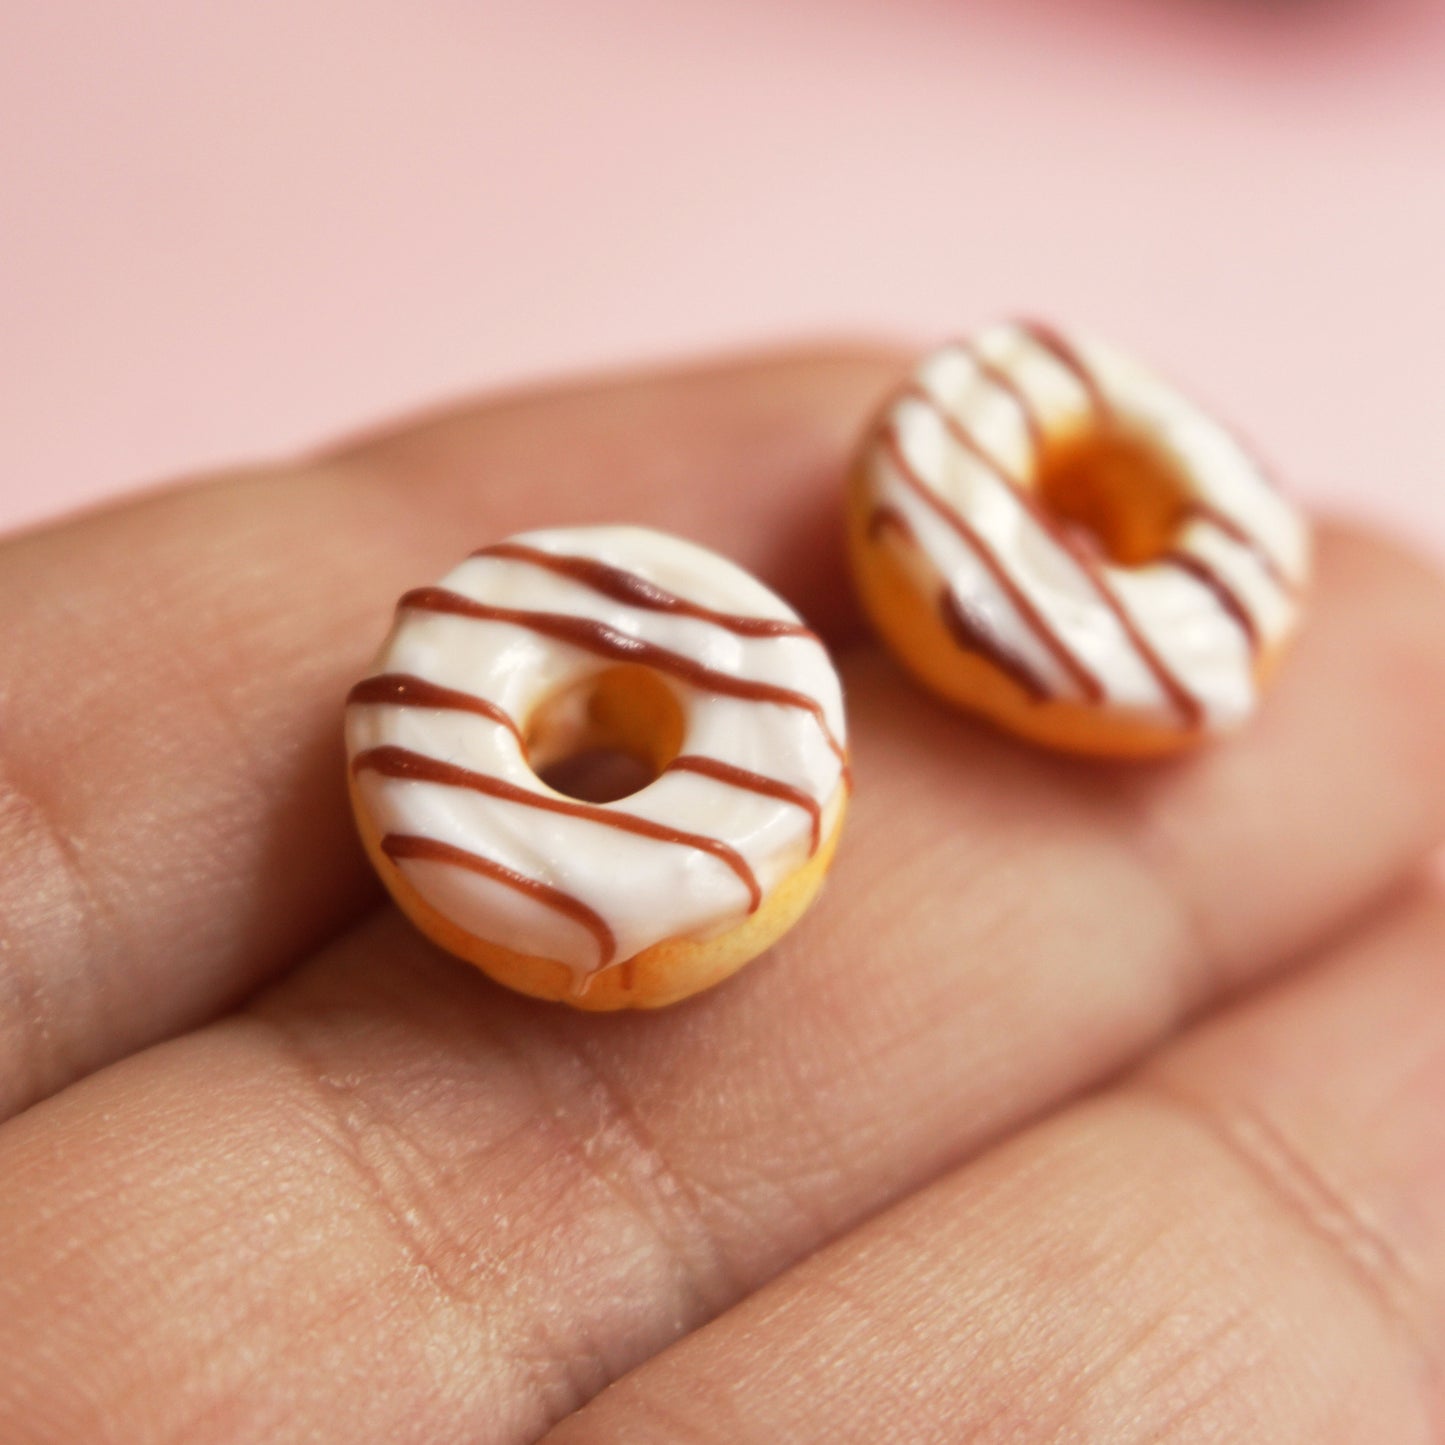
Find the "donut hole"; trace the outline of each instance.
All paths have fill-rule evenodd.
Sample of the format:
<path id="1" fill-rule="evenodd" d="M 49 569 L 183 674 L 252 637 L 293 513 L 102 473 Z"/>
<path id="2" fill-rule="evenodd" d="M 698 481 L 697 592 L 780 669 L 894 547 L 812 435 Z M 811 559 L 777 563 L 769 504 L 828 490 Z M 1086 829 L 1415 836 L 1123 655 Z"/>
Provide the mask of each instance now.
<path id="1" fill-rule="evenodd" d="M 1165 457 L 1137 440 L 1105 429 L 1077 435 L 1047 451 L 1035 483 L 1041 500 L 1062 528 L 1085 547 L 1122 566 L 1141 566 L 1169 552 L 1188 511 L 1189 493 L 1184 479 Z"/>
<path id="2" fill-rule="evenodd" d="M 607 803 L 638 793 L 656 779 L 681 750 L 684 728 L 682 705 L 658 675 L 641 666 L 625 665 L 604 670 L 556 691 L 535 709 L 524 730 L 528 759 L 536 775 L 553 790 L 584 802 Z"/>

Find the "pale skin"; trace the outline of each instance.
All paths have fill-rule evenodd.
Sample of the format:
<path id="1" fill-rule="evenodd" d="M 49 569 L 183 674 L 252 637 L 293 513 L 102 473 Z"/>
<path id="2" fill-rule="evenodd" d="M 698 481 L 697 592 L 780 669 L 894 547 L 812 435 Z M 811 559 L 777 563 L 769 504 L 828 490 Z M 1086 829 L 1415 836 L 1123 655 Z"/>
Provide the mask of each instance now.
<path id="1" fill-rule="evenodd" d="M 1384 543 L 1326 527 L 1307 628 L 1247 733 L 1184 761 L 1127 766 L 1060 761 L 1000 737 L 928 701 L 861 630 L 842 570 L 839 498 L 850 440 L 901 367 L 898 357 L 854 351 L 767 357 L 492 401 L 376 435 L 320 457 L 165 492 L 6 542 L 0 558 L 0 1438 L 8 1442 L 364 1442 L 747 1445 L 753 1442 L 1435 1442 L 1445 1433 L 1445 905 L 1420 870 L 1445 828 L 1445 593 L 1428 568 Z M 658 525 L 727 552 L 792 599 L 836 648 L 848 695 L 858 794 L 830 882 L 817 906 L 772 953 L 712 993 L 657 1015 L 589 1016 L 512 996 L 424 942 L 381 897 L 351 830 L 340 747 L 340 707 L 404 589 L 439 576 L 468 548 L 528 527 L 607 521 Z"/>

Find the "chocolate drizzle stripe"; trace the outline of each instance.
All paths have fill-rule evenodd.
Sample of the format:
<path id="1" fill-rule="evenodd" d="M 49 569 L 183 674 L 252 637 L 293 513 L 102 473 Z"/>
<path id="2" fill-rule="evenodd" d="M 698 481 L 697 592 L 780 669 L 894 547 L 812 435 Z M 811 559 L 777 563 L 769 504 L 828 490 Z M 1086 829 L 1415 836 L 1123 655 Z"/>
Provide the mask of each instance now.
<path id="1" fill-rule="evenodd" d="M 1114 615 L 1135 651 L 1188 727 L 1199 726 L 1204 715 L 1202 706 L 1150 643 L 1097 564 L 1042 505 L 1030 488 L 1019 485 L 981 446 L 964 425 L 924 389 L 910 386 L 903 394 L 930 404 L 950 434 L 1007 486 L 1043 532 L 1068 554 L 1093 589 Z M 1059 660 L 1083 672 L 1083 664 L 1030 601 L 1025 617 Z M 1018 598 L 1028 599 L 994 553 L 979 551 L 1016 606 Z M 935 509 L 968 539 L 978 536 L 957 511 L 934 498 Z M 934 495 L 906 465 L 899 465 L 906 481 L 923 495 L 933 499 Z M 1085 694 L 1093 701 L 1101 701 L 1105 694 L 1098 679 L 1089 674 L 1097 691 Z M 895 431 L 892 435 L 894 456 L 902 464 L 902 448 Z M 980 537 L 976 549 L 984 546 Z"/>
<path id="2" fill-rule="evenodd" d="M 1089 576 L 1098 594 L 1114 614 L 1138 654 L 1188 728 L 1197 728 L 1202 725 L 1205 715 L 1203 704 L 1187 687 L 1148 639 L 1103 572 L 1077 550 L 1071 549 L 1082 570 Z"/>
<path id="3" fill-rule="evenodd" d="M 1300 588 L 1286 573 L 1280 563 L 1264 548 L 1259 539 L 1233 518 L 1216 507 L 1201 501 L 1191 500 L 1187 510 L 1189 516 L 1215 528 L 1252 555 L 1260 567 L 1286 596 L 1296 597 Z"/>
<path id="4" fill-rule="evenodd" d="M 1051 690 L 1017 654 L 1003 645 L 992 633 L 976 624 L 960 607 L 951 589 L 945 588 L 940 598 L 939 605 L 942 620 L 961 649 L 982 655 L 1007 676 L 1032 700 L 1040 703 L 1050 699 Z"/>
<path id="5" fill-rule="evenodd" d="M 1106 695 L 1100 680 L 1073 652 L 1036 605 L 1021 588 L 1001 559 L 965 517 L 941 498 L 917 475 L 905 454 L 895 426 L 890 425 L 884 432 L 882 440 L 902 480 L 942 521 L 961 538 L 994 578 L 1015 609 L 1089 701 L 1099 703 Z"/>
<path id="6" fill-rule="evenodd" d="M 1134 650 L 1187 726 L 1198 727 L 1204 719 L 1204 708 L 1148 639 L 1096 560 L 1050 515 L 1031 492 L 1021 489 L 1017 494 L 1025 508 L 1044 532 L 1071 557 L 1078 569 L 1103 603 L 1113 614 Z"/>
<path id="7" fill-rule="evenodd" d="M 1102 386 L 1076 348 L 1054 329 L 1038 322 L 1018 322 L 1021 330 L 1071 373 L 1088 394 L 1091 406 L 1099 417 L 1107 417 L 1113 410 Z M 1187 508 L 1188 514 L 1215 527 L 1254 555 L 1259 564 L 1279 587 L 1289 595 L 1297 595 L 1298 588 L 1279 563 L 1264 547 L 1258 538 L 1228 514 L 1201 500 L 1191 498 Z M 1252 468 L 1268 486 L 1275 485 L 1256 461 Z"/>
<path id="8" fill-rule="evenodd" d="M 515 736 L 519 745 L 525 747 L 520 730 L 514 719 L 502 708 L 482 698 L 435 684 L 409 674 L 383 674 L 365 679 L 354 686 L 348 695 L 347 704 L 379 704 L 466 712 L 485 717 L 502 725 Z"/>
<path id="9" fill-rule="evenodd" d="M 1086 393 L 1092 410 L 1100 418 L 1108 416 L 1113 410 L 1103 388 L 1074 345 L 1055 329 L 1038 320 L 1019 320 L 1015 325 L 1038 347 L 1050 355 L 1060 366 L 1071 374 Z"/>
<path id="10" fill-rule="evenodd" d="M 998 390 L 1009 396 L 1016 405 L 1028 435 L 1035 458 L 1044 451 L 1044 435 L 1040 421 L 1029 399 L 1014 376 L 1008 371 L 982 354 L 970 343 L 966 341 L 957 344 L 970 358 L 980 375 Z"/>
<path id="11" fill-rule="evenodd" d="M 399 747 L 387 745 L 364 751 L 353 760 L 353 772 L 371 771 L 392 779 L 432 783 L 467 790 L 552 813 L 578 818 L 669 844 L 688 847 L 711 854 L 735 873 L 749 893 L 749 914 L 761 904 L 761 888 L 752 869 L 737 851 L 717 839 L 671 827 L 647 818 L 572 799 L 536 793 L 499 779 Z"/>
<path id="12" fill-rule="evenodd" d="M 906 385 L 899 394 L 899 400 L 911 399 L 929 408 L 955 441 L 996 478 L 1012 489 L 1019 490 L 1022 484 L 983 446 L 968 427 L 933 394 L 916 381 Z"/>
<path id="13" fill-rule="evenodd" d="M 597 941 L 600 953 L 598 968 L 606 967 L 611 962 L 616 950 L 615 936 L 606 921 L 582 901 L 563 891 L 514 871 L 500 864 L 464 849 L 427 837 L 395 833 L 384 835 L 380 845 L 382 852 L 396 863 L 408 859 L 449 864 L 483 876 L 539 901 L 586 928 Z"/>
<path id="14" fill-rule="evenodd" d="M 1251 653 L 1259 653 L 1261 639 L 1255 619 L 1239 595 L 1211 565 L 1197 555 L 1179 551 L 1168 554 L 1162 561 L 1189 574 L 1213 593 L 1222 607 L 1234 620 L 1244 634 Z"/>
<path id="15" fill-rule="evenodd" d="M 1088 555 L 1027 488 L 1015 487 L 1016 494 L 1039 526 L 1068 553 L 1096 593 L 1115 616 L 1134 649 L 1187 727 L 1196 728 L 1202 724 L 1205 710 L 1197 697 L 1188 689 L 1143 632 L 1094 558 Z M 1020 329 L 1071 373 L 1087 393 L 1097 417 L 1107 417 L 1112 409 L 1100 384 L 1073 345 L 1052 328 L 1038 322 L 1023 322 Z"/>
<path id="16" fill-rule="evenodd" d="M 401 609 L 421 610 L 517 626 L 614 660 L 651 667 L 691 686 L 755 703 L 768 703 L 804 710 L 814 717 L 828 746 L 843 763 L 847 752 L 831 730 L 821 701 L 795 690 L 715 670 L 696 660 L 643 639 L 624 634 L 600 622 L 571 615 L 509 608 L 482 603 L 440 587 L 426 587 L 407 592 L 398 604 Z"/>
<path id="17" fill-rule="evenodd" d="M 684 599 L 632 572 L 586 557 L 553 553 L 516 542 L 504 542 L 479 549 L 471 555 L 477 558 L 501 558 L 540 567 L 575 581 L 600 594 L 632 606 L 706 621 L 733 633 L 749 638 L 796 637 L 819 641 L 811 629 L 799 622 L 721 612 Z"/>
<path id="18" fill-rule="evenodd" d="M 810 856 L 816 852 L 821 840 L 821 806 L 814 798 L 802 790 L 779 780 L 708 757 L 697 755 L 682 755 L 672 760 L 664 771 L 685 771 L 701 775 L 734 787 L 788 802 L 802 809 L 809 817 L 811 828 Z"/>

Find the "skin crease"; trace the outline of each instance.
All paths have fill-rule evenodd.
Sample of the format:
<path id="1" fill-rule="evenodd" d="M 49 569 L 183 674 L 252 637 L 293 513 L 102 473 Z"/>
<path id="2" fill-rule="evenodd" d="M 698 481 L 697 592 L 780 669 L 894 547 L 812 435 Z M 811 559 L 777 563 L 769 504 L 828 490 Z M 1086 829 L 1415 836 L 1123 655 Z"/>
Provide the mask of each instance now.
<path id="1" fill-rule="evenodd" d="M 853 432 L 900 370 L 893 356 L 776 357 L 493 402 L 365 440 L 315 460 L 157 496 L 8 542 L 0 559 L 0 838 L 0 1072 L 9 1120 L 0 1127 L 0 1439 L 8 1441 L 461 1441 L 1084 1440 L 1430 1441 L 1445 1431 L 1445 1183 L 1442 904 L 1400 891 L 1445 831 L 1445 594 L 1428 570 L 1384 544 L 1328 529 L 1306 629 L 1255 724 L 1225 745 L 1172 764 L 1090 765 L 1033 753 L 927 701 L 859 630 L 844 578 L 838 496 Z M 819 904 L 771 954 L 716 991 L 656 1016 L 587 1018 L 508 994 L 431 948 L 378 899 L 350 830 L 338 739 L 340 700 L 380 638 L 395 596 L 472 546 L 527 526 L 620 519 L 675 529 L 752 566 L 830 637 L 847 687 L 858 793 L 842 849 Z"/>

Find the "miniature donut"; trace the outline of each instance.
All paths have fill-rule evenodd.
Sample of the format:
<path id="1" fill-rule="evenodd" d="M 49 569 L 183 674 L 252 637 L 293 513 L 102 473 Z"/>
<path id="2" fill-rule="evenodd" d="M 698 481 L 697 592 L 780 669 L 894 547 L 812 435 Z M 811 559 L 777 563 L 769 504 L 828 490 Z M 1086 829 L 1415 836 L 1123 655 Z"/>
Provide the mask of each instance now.
<path id="1" fill-rule="evenodd" d="M 407 592 L 372 673 L 348 694 L 346 734 L 352 802 L 365 848 L 397 904 L 430 939 L 516 991 L 593 1010 L 660 1007 L 715 984 L 772 944 L 801 916 L 819 890 L 836 845 L 850 789 L 840 680 L 821 641 L 779 597 L 736 565 L 693 543 L 637 527 L 603 526 L 529 532 L 477 551 L 436 585 Z"/>
<path id="2" fill-rule="evenodd" d="M 878 632 L 909 671 L 944 698 L 1031 740 L 1066 751 L 1119 756 L 1168 754 L 1239 726 L 1250 715 L 1297 624 L 1311 554 L 1308 523 L 1237 439 L 1169 385 L 1111 347 L 1032 323 L 1006 323 L 930 354 L 883 407 L 864 439 L 850 477 L 849 548 L 863 604 Z"/>

